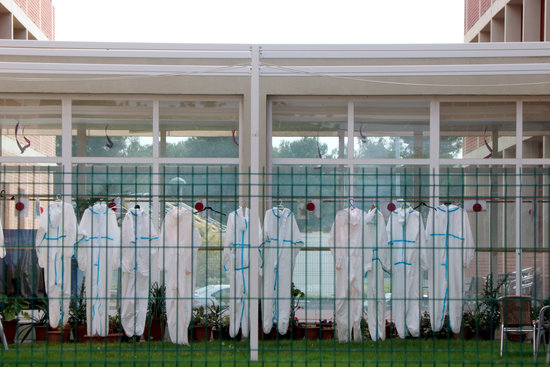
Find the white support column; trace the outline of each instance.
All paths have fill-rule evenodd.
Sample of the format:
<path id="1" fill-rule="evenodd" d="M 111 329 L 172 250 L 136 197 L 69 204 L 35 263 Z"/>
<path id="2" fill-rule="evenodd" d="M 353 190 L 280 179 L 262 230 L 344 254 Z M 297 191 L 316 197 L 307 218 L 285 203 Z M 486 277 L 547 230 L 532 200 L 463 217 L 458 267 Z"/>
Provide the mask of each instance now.
<path id="1" fill-rule="evenodd" d="M 550 0 L 543 0 L 545 1 L 545 5 L 544 24 L 543 23 L 544 31 L 544 37 L 543 41 L 548 42 L 550 41 Z"/>
<path id="2" fill-rule="evenodd" d="M 430 102 L 430 150 L 429 154 L 430 158 L 430 175 L 432 175 L 432 186 L 433 184 L 432 196 L 430 199 L 430 204 L 433 208 L 439 205 L 439 196 L 440 192 L 439 188 L 440 158 L 440 102 L 435 99 Z"/>
<path id="3" fill-rule="evenodd" d="M 516 259 L 516 295 L 521 295 L 521 284 L 522 255 L 521 218 L 521 207 L 522 203 L 521 198 L 521 187 L 522 181 L 521 176 L 522 170 L 523 142 L 523 102 L 519 100 L 516 104 L 516 158 L 518 159 L 518 163 L 516 166 L 516 184 L 515 215 L 516 219 L 515 224 Z"/>
<path id="4" fill-rule="evenodd" d="M 159 181 L 160 169 L 159 158 L 160 154 L 159 147 L 160 136 L 159 131 L 159 114 L 160 110 L 159 105 L 160 104 L 158 100 L 154 100 L 153 103 L 153 114 L 152 118 L 153 122 L 153 165 L 152 169 L 153 173 L 152 182 L 152 217 L 155 228 L 159 228 L 160 203 L 159 202 L 160 189 L 159 187 L 160 179 Z"/>
<path id="5" fill-rule="evenodd" d="M 250 193 L 251 197 L 250 210 L 250 219 L 251 223 L 250 232 L 250 288 L 250 308 L 249 312 L 250 322 L 250 358 L 253 362 L 258 360 L 258 322 L 259 272 L 259 241 L 260 235 L 259 231 L 260 203 L 260 141 L 259 132 L 260 128 L 259 123 L 259 70 L 260 48 L 257 44 L 251 47 L 251 48 L 250 107 L 251 111 L 250 152 L 250 169 L 251 173 L 250 182 Z"/>
<path id="6" fill-rule="evenodd" d="M 523 36 L 522 38 L 523 42 L 537 42 L 541 41 L 541 2 L 545 0 L 523 0 L 523 13 L 522 11 L 523 18 L 522 25 L 523 23 Z"/>
<path id="7" fill-rule="evenodd" d="M 350 162 L 349 167 L 350 173 L 349 177 L 350 197 L 354 197 L 354 167 L 353 163 L 354 153 L 354 102 L 348 102 L 347 123 L 348 121 L 348 138 L 347 155 Z"/>
<path id="8" fill-rule="evenodd" d="M 504 42 L 521 42 L 522 32 L 522 20 L 521 16 L 522 10 L 522 6 L 519 4 L 509 4 L 505 6 L 504 19 Z"/>
<path id="9" fill-rule="evenodd" d="M 72 101 L 68 98 L 62 98 L 62 134 L 61 138 L 62 144 L 61 148 L 62 160 L 62 170 L 63 174 L 62 178 L 63 182 L 63 197 L 65 202 L 71 204 L 72 200 L 72 130 L 71 126 L 72 122 Z"/>

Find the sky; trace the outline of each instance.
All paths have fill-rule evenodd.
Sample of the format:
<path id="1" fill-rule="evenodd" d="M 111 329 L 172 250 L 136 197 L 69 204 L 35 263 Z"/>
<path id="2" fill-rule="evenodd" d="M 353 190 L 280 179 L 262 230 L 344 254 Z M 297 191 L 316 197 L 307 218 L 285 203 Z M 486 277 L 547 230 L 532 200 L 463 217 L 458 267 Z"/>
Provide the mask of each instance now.
<path id="1" fill-rule="evenodd" d="M 160 43 L 273 43 L 298 44 L 302 43 L 329 44 L 463 43 L 464 27 L 464 0 L 270 0 L 53 0 L 56 14 L 56 40 L 63 41 L 155 42 Z"/>

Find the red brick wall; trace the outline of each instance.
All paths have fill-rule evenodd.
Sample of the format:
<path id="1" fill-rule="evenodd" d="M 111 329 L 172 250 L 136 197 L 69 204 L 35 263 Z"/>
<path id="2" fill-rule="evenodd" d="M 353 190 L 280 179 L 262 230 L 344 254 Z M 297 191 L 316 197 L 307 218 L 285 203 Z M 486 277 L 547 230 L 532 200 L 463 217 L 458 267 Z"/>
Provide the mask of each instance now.
<path id="1" fill-rule="evenodd" d="M 51 0 L 15 0 L 15 2 L 30 19 L 50 40 L 55 39 L 55 26 L 52 15 L 54 15 L 54 8 Z"/>
<path id="2" fill-rule="evenodd" d="M 465 27 L 464 32 L 467 33 L 485 12 L 490 8 L 491 4 L 495 2 L 495 0 L 465 0 Z"/>

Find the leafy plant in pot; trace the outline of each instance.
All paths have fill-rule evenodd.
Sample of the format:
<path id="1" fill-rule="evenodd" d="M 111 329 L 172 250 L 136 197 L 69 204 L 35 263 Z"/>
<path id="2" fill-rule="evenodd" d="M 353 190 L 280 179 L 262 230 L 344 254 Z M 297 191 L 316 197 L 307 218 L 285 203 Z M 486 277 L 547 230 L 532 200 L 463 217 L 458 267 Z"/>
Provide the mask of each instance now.
<path id="1" fill-rule="evenodd" d="M 298 310 L 304 308 L 300 304 L 302 300 L 305 296 L 305 293 L 295 286 L 295 285 L 292 281 L 291 286 L 291 306 L 290 321 L 291 335 L 292 339 L 297 340 L 303 339 L 305 336 L 305 330 L 304 326 L 300 324 L 296 314 Z"/>
<path id="2" fill-rule="evenodd" d="M 191 325 L 192 326 L 190 338 L 195 341 L 202 342 L 210 340 L 212 335 L 212 320 L 209 316 L 207 311 L 202 307 L 200 307 L 193 310 Z"/>
<path id="3" fill-rule="evenodd" d="M 500 323 L 501 312 L 500 311 L 500 303 L 498 299 L 501 289 L 506 282 L 507 277 L 503 278 L 495 285 L 492 274 L 489 274 L 486 279 L 482 292 L 481 297 L 476 306 L 476 320 L 478 327 L 477 331 L 480 338 L 490 340 L 494 339 L 495 330 L 497 329 Z"/>
<path id="4" fill-rule="evenodd" d="M 208 313 L 209 323 L 212 327 L 212 331 L 215 339 L 229 339 L 229 316 L 226 315 L 228 307 L 229 306 L 221 304 L 222 305 L 210 305 Z"/>
<path id="5" fill-rule="evenodd" d="M 27 329 L 26 333 L 21 337 L 22 343 L 31 333 L 34 329 L 35 334 L 34 339 L 36 341 L 45 341 L 47 337 L 47 333 L 49 321 L 49 311 L 48 302 L 46 298 L 39 298 L 31 302 L 29 306 L 32 310 L 30 312 L 24 312 L 23 314 L 24 318 L 31 321 L 32 327 Z"/>
<path id="6" fill-rule="evenodd" d="M 0 313 L 2 317 L 5 336 L 8 343 L 13 343 L 15 339 L 17 328 L 18 320 L 18 316 L 21 311 L 29 307 L 29 303 L 25 299 L 17 297 L 8 297 L 4 295 L 0 295 L 1 304 L 1 308 Z"/>
<path id="7" fill-rule="evenodd" d="M 159 285 L 158 282 L 154 282 L 151 287 L 149 297 L 146 323 L 145 328 L 144 335 L 147 340 L 162 340 L 166 323 L 166 290 L 165 285 Z"/>
<path id="8" fill-rule="evenodd" d="M 74 341 L 83 341 L 87 331 L 86 324 L 86 309 L 85 286 L 85 281 L 83 281 L 79 291 L 77 295 L 71 299 L 69 307 L 69 313 L 68 324 L 70 325 L 73 335 Z"/>

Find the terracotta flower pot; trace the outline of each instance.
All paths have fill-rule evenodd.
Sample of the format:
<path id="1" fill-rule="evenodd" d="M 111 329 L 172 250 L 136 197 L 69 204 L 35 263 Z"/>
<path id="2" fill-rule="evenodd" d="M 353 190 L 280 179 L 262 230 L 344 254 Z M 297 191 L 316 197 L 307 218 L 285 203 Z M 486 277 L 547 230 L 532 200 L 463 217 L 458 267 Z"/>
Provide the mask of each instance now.
<path id="1" fill-rule="evenodd" d="M 10 321 L 2 321 L 5 335 L 7 343 L 9 344 L 13 344 L 15 340 L 17 329 L 18 320 L 12 320 Z"/>
<path id="2" fill-rule="evenodd" d="M 47 334 L 48 326 L 44 325 L 34 325 L 34 329 L 35 333 L 34 341 L 45 341 L 47 338 Z"/>
<path id="3" fill-rule="evenodd" d="M 81 342 L 85 340 L 86 332 L 87 334 L 87 326 L 85 325 L 76 325 L 76 331 L 74 324 L 71 328 L 74 340 L 78 342 Z"/>
<path id="4" fill-rule="evenodd" d="M 293 340 L 300 340 L 304 339 L 305 335 L 305 328 L 302 326 L 295 325 L 291 327 L 291 336 Z"/>
<path id="5" fill-rule="evenodd" d="M 319 327 L 313 326 L 306 326 L 306 336 L 307 340 L 318 340 L 319 338 L 320 331 Z"/>
<path id="6" fill-rule="evenodd" d="M 159 318 L 154 318 L 151 320 L 146 322 L 143 336 L 147 340 L 154 340 L 159 341 L 163 340 L 164 333 L 165 327 L 165 323 L 163 319 Z"/>
<path id="7" fill-rule="evenodd" d="M 212 327 L 208 326 L 207 327 L 201 326 L 196 326 L 191 330 L 190 328 L 189 332 L 193 335 L 193 341 L 199 342 L 203 342 L 208 341 L 212 338 Z"/>
<path id="8" fill-rule="evenodd" d="M 52 329 L 48 331 L 48 341 L 51 342 L 55 343 L 68 342 L 69 340 L 71 329 L 70 330 L 70 325 L 66 325 L 64 328 L 60 328 Z"/>
<path id="9" fill-rule="evenodd" d="M 321 328 L 320 332 L 321 334 L 321 339 L 323 340 L 327 340 L 334 339 L 334 328 Z"/>
<path id="10" fill-rule="evenodd" d="M 84 337 L 84 341 L 89 342 L 91 338 L 92 343 L 93 342 L 98 342 L 102 343 L 106 342 L 108 343 L 119 342 L 122 335 L 121 333 L 114 333 L 112 334 L 108 334 L 107 336 L 103 336 L 95 335 L 91 337 L 89 335 L 85 335 Z"/>

